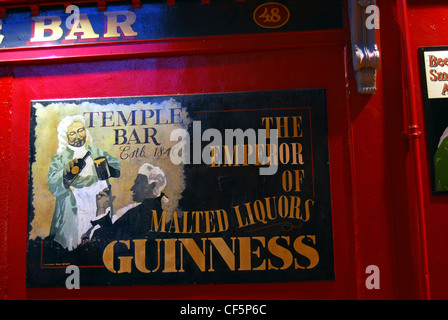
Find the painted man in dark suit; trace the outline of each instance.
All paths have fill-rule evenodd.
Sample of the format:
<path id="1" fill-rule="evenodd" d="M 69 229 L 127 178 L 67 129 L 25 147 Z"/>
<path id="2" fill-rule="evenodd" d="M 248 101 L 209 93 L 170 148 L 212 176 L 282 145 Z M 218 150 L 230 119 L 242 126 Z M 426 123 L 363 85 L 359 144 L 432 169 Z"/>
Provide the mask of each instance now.
<path id="1" fill-rule="evenodd" d="M 162 192 L 166 185 L 166 178 L 164 173 L 161 169 L 150 164 L 146 163 L 140 167 L 137 176 L 131 189 L 132 193 L 132 199 L 137 203 L 127 207 L 123 213 L 118 212 L 112 218 L 107 210 L 110 206 L 110 202 L 107 189 L 100 193 L 97 197 L 98 218 L 91 223 L 95 226 L 91 234 L 91 241 L 97 243 L 102 247 L 114 240 L 142 239 L 147 237 L 150 229 L 153 217 L 153 210 L 156 210 L 158 216 L 162 214 L 162 201 L 168 202 L 168 199 Z"/>

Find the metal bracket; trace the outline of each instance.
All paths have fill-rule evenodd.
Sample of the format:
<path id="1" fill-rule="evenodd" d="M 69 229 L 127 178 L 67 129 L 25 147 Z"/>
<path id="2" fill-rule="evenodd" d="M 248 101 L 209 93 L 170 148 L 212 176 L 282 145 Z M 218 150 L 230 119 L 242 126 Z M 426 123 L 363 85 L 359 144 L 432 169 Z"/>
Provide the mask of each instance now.
<path id="1" fill-rule="evenodd" d="M 378 49 L 376 35 L 376 28 L 369 27 L 367 22 L 368 16 L 366 12 L 367 7 L 371 5 L 376 5 L 376 0 L 348 0 L 351 35 L 353 65 L 355 72 L 359 93 L 369 95 L 373 94 L 377 91 L 376 84 L 376 73 L 380 63 L 380 53 Z M 374 18 L 379 19 L 379 17 Z"/>

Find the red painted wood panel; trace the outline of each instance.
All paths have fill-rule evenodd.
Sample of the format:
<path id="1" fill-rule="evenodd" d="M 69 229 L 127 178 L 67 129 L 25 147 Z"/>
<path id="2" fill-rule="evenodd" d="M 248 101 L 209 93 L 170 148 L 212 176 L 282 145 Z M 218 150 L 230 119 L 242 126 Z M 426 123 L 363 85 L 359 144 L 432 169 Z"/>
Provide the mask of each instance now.
<path id="1" fill-rule="evenodd" d="M 448 275 L 446 271 L 448 267 L 448 259 L 446 253 L 448 250 L 448 234 L 445 229 L 448 224 L 448 196 L 436 196 L 432 195 L 428 152 L 426 141 L 426 126 L 424 112 L 422 85 L 420 74 L 420 66 L 417 51 L 419 47 L 428 46 L 448 46 L 448 41 L 445 36 L 448 30 L 448 23 L 446 19 L 446 13 L 448 9 L 446 2 L 440 1 L 432 1 L 423 5 L 420 1 L 412 0 L 408 2 L 408 8 L 412 58 L 413 68 L 417 71 L 413 80 L 416 89 L 415 96 L 416 103 L 418 107 L 419 124 L 423 130 L 423 135 L 421 139 L 422 149 L 422 162 L 424 187 L 425 213 L 427 229 L 427 236 L 429 271 L 429 279 L 431 295 L 431 299 L 447 299 L 448 295 L 446 289 L 448 285 Z"/>
<path id="2" fill-rule="evenodd" d="M 357 294 L 356 265 L 353 238 L 352 198 L 350 191 L 352 186 L 350 158 L 347 148 L 349 129 L 346 91 L 345 48 L 341 45 L 308 48 L 259 51 L 125 60 L 117 61 L 53 64 L 33 66 L 18 66 L 14 68 L 12 132 L 12 144 L 16 146 L 11 155 L 11 164 L 14 175 L 11 182 L 11 202 L 15 204 L 10 210 L 8 237 L 10 247 L 8 264 L 22 267 L 9 270 L 9 295 L 16 297 L 81 297 L 88 296 L 118 298 L 122 297 L 169 298 L 276 298 L 280 299 L 297 298 L 355 298 Z M 29 115 L 30 101 L 34 99 L 51 99 L 121 96 L 177 94 L 266 90 L 327 87 L 331 173 L 332 184 L 338 186 L 332 190 L 334 228 L 336 281 L 318 282 L 241 285 L 206 285 L 173 287 L 161 286 L 151 291 L 144 287 L 122 288 L 84 288 L 77 292 L 64 289 L 25 289 L 24 273 L 26 241 L 27 181 L 29 137 Z M 321 63 L 329 54 L 336 62 L 329 67 Z"/>
<path id="3" fill-rule="evenodd" d="M 0 103 L 0 120 L 2 124 L 0 127 L 0 139 L 2 146 L 0 149 L 0 172 L 3 172 L 0 176 L 0 208 L 9 208 L 9 201 L 10 163 L 11 143 L 10 139 L 11 129 L 12 91 L 12 84 L 13 80 L 10 68 L 0 68 L 0 96 L 2 97 Z M 0 295 L 0 299 L 8 297 L 8 272 L 10 268 L 10 264 L 8 258 L 8 210 L 0 210 Z"/>

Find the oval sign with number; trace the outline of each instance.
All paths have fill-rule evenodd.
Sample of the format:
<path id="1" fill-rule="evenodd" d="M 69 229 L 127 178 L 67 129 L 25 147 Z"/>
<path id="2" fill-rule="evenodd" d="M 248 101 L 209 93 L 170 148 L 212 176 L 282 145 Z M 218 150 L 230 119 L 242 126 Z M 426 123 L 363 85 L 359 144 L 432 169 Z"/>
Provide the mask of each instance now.
<path id="1" fill-rule="evenodd" d="M 255 22 L 260 26 L 264 28 L 279 28 L 286 24 L 290 17 L 290 13 L 287 7 L 279 3 L 270 2 L 260 5 L 254 12 L 253 18 Z"/>

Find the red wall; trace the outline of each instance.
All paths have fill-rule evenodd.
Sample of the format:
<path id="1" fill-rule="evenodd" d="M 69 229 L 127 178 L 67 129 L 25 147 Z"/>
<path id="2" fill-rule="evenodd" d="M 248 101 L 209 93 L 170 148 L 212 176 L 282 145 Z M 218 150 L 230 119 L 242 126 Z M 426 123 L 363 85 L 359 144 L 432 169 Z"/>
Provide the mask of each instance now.
<path id="1" fill-rule="evenodd" d="M 10 261 L 18 265 L 25 265 L 26 233 L 27 187 L 29 112 L 30 101 L 34 99 L 82 98 L 86 97 L 154 95 L 185 93 L 223 92 L 322 87 L 328 87 L 330 127 L 330 137 L 333 177 L 336 184 L 347 187 L 334 189 L 333 216 L 335 220 L 336 255 L 342 257 L 353 257 L 353 249 L 348 236 L 352 234 L 350 210 L 350 196 L 342 190 L 350 187 L 350 179 L 344 180 L 343 172 L 350 171 L 348 154 L 338 152 L 347 140 L 347 120 L 344 112 L 340 112 L 340 107 L 345 108 L 344 46 L 339 46 L 308 49 L 270 50 L 259 52 L 235 53 L 113 61 L 15 67 L 13 85 L 12 145 L 17 146 L 11 156 L 13 180 L 24 182 L 11 184 L 11 209 L 14 213 L 10 218 L 15 228 L 10 228 L 8 241 L 14 243 L 14 250 L 9 253 Z M 127 289 L 125 296 L 130 297 L 169 298 L 181 298 L 205 295 L 226 298 L 263 298 L 274 297 L 284 299 L 294 297 L 355 297 L 355 261 L 351 259 L 340 259 L 336 261 L 338 278 L 335 282 L 260 285 L 184 286 L 175 289 L 168 287 L 162 287 L 149 291 L 143 287 Z M 24 290 L 23 269 L 10 269 L 11 280 L 15 279 L 9 295 L 34 297 L 87 294 L 92 292 L 120 297 L 124 296 L 122 288 L 109 290 L 84 288 L 75 294 L 65 289 L 56 290 L 40 289 Z M 320 57 L 324 58 L 329 53 L 341 63 L 334 64 L 329 72 L 308 62 Z M 310 79 L 299 75 L 312 75 L 317 73 L 321 76 Z"/>
<path id="2" fill-rule="evenodd" d="M 419 47 L 428 46 L 446 46 L 448 42 L 445 35 L 448 29 L 448 24 L 446 20 L 446 15 L 448 8 L 445 2 L 441 1 L 434 1 L 429 5 L 425 5 L 418 1 L 413 0 L 409 2 L 409 21 L 411 41 L 412 62 L 413 66 L 416 71 L 412 80 L 415 85 L 416 90 L 415 95 L 415 100 L 418 107 L 419 124 L 423 130 L 422 145 L 424 154 L 422 158 L 422 162 L 424 189 L 424 208 L 426 225 L 428 253 L 429 278 L 431 298 L 436 299 L 447 299 L 447 294 L 448 276 L 446 273 L 448 266 L 448 259 L 446 253 L 448 250 L 448 233 L 445 231 L 448 224 L 448 197 L 439 195 L 435 196 L 431 194 L 431 180 L 429 174 L 429 157 L 427 157 L 427 150 L 425 128 L 426 124 L 425 122 L 422 87 L 421 86 L 420 67 L 417 52 Z"/>
<path id="3" fill-rule="evenodd" d="M 377 76 L 378 92 L 372 96 L 358 95 L 351 60 L 349 30 L 308 33 L 281 34 L 277 37 L 253 36 L 212 38 L 206 44 L 196 39 L 180 43 L 174 41 L 163 46 L 148 44 L 143 47 L 133 46 L 127 48 L 130 54 L 105 61 L 95 58 L 93 54 L 83 62 L 70 61 L 66 49 L 55 51 L 56 60 L 46 59 L 40 64 L 20 62 L 0 68 L 1 109 L 0 205 L 5 209 L 0 212 L 0 297 L 9 299 L 44 298 L 128 298 L 179 299 L 377 299 L 420 298 L 426 297 L 422 245 L 428 244 L 429 278 L 431 298 L 446 298 L 447 237 L 446 226 L 448 209 L 446 196 L 432 196 L 426 154 L 421 159 L 427 238 L 422 238 L 421 212 L 417 210 L 414 168 L 408 139 L 403 134 L 407 127 L 404 73 L 399 13 L 393 0 L 379 3 L 381 11 L 381 28 L 378 32 L 382 61 Z M 332 210 L 336 280 L 332 281 L 295 283 L 175 286 L 109 288 L 53 289 L 25 289 L 25 261 L 27 230 L 28 165 L 30 100 L 96 97 L 177 94 L 265 90 L 322 87 L 327 89 Z M 409 15 L 411 26 L 411 62 L 415 71 L 419 70 L 417 52 L 419 46 L 444 45 L 447 24 L 444 20 L 448 7 L 434 2 L 409 1 Z M 415 85 L 419 122 L 423 135 L 419 141 L 425 153 L 424 122 L 419 73 L 415 72 L 412 80 Z M 371 264 L 380 268 L 380 289 L 366 289 L 366 268 Z M 101 48 L 87 47 L 86 52 L 101 52 Z"/>

